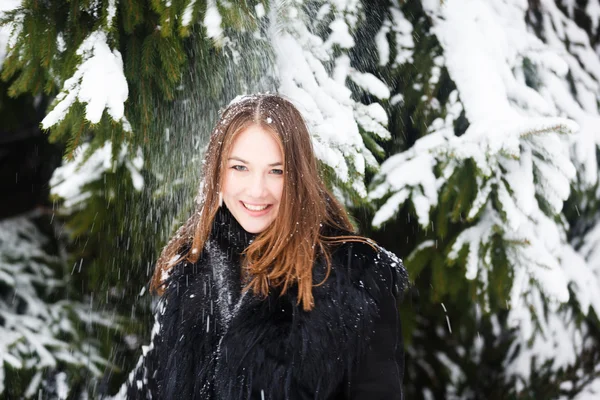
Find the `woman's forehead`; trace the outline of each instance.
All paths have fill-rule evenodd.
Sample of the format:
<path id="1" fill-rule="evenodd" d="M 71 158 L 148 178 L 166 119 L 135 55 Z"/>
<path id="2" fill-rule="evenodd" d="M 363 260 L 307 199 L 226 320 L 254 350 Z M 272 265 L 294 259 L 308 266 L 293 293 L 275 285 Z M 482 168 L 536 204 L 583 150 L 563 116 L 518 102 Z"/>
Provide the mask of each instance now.
<path id="1" fill-rule="evenodd" d="M 233 142 L 228 158 L 234 158 L 240 161 L 245 161 L 251 163 L 258 163 L 271 164 L 281 162 L 282 154 L 280 146 L 273 133 L 259 125 L 253 124 L 237 134 Z"/>

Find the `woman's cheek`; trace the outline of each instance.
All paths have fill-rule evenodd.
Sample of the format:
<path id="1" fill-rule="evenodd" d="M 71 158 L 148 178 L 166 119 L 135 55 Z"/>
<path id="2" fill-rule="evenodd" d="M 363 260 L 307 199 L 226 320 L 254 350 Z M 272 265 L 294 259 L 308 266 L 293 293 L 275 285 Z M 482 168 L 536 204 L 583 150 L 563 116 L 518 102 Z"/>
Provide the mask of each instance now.
<path id="1" fill-rule="evenodd" d="M 233 171 L 231 172 L 230 173 L 230 184 L 231 182 L 230 189 L 232 193 L 233 194 L 237 194 L 240 190 L 242 187 L 244 181 L 243 178 L 243 174 L 239 173 L 240 172 L 236 173 L 238 171 Z"/>

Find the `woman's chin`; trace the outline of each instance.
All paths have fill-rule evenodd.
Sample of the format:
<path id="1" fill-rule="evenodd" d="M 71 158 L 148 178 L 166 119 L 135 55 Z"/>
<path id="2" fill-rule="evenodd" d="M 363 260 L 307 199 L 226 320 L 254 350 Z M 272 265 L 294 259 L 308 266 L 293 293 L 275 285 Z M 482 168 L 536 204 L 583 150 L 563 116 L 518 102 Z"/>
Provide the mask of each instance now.
<path id="1" fill-rule="evenodd" d="M 261 232 L 265 230 L 272 222 L 274 218 L 271 215 L 273 210 L 269 210 L 272 212 L 262 213 L 254 213 L 258 215 L 252 215 L 252 213 L 244 209 L 237 209 L 233 216 L 246 232 L 256 234 Z"/>
<path id="2" fill-rule="evenodd" d="M 269 226 L 270 222 L 248 221 L 239 221 L 238 219 L 238 221 L 244 230 L 249 233 L 256 234 L 257 234 L 263 231 Z"/>

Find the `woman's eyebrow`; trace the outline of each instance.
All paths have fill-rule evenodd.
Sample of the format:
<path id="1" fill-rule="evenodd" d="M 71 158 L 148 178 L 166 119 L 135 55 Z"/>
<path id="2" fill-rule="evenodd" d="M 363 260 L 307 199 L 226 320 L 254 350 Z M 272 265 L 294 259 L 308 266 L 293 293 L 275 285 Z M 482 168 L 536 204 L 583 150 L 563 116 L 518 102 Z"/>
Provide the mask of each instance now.
<path id="1" fill-rule="evenodd" d="M 235 160 L 233 161 L 238 161 L 245 164 L 250 164 L 250 162 L 236 156 L 233 156 L 228 158 L 228 161 Z M 282 162 L 274 162 L 276 163 L 271 163 L 267 165 L 271 167 L 284 165 L 283 164 Z"/>

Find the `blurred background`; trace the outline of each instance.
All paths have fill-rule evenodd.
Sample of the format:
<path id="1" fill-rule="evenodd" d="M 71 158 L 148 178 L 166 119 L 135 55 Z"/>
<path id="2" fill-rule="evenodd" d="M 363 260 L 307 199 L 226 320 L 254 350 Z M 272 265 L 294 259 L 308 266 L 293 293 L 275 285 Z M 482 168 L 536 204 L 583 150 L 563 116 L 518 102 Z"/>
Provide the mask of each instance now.
<path id="1" fill-rule="evenodd" d="M 277 92 L 289 97 L 302 111 L 310 127 L 324 179 L 349 210 L 358 229 L 404 259 L 411 281 L 400 308 L 406 352 L 405 390 L 407 399 L 600 399 L 600 202 L 598 150 L 600 143 L 600 0 L 0 0 L 0 398 L 82 399 L 115 396 L 149 340 L 156 300 L 146 289 L 161 248 L 189 214 L 198 191 L 203 153 L 219 111 L 240 93 Z"/>

